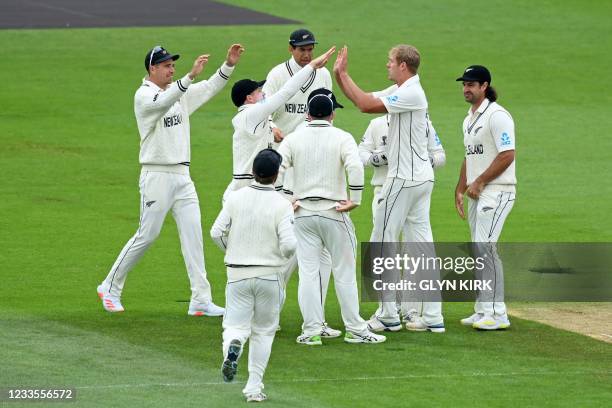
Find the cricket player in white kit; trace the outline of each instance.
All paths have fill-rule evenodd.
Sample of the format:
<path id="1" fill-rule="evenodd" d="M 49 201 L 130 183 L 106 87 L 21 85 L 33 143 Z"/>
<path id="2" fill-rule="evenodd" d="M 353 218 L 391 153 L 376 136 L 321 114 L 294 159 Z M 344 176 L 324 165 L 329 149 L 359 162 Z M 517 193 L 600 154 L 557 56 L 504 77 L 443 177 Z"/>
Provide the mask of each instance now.
<path id="1" fill-rule="evenodd" d="M 428 157 L 428 103 L 417 72 L 420 62 L 420 55 L 414 47 L 407 45 L 398 45 L 390 50 L 387 66 L 389 79 L 397 84 L 381 92 L 366 93 L 357 86 L 348 73 L 348 50 L 346 46 L 339 52 L 334 68 L 334 74 L 339 85 L 345 94 L 363 113 L 389 113 L 389 131 L 387 141 L 388 174 L 382 189 L 382 200 L 376 210 L 375 223 L 370 242 L 399 242 L 401 231 L 407 220 L 411 222 L 411 233 L 415 243 L 433 243 L 433 239 L 429 217 L 430 200 L 434 179 L 433 169 Z M 440 301 L 424 302 L 422 317 L 414 322 L 406 322 L 406 329 L 416 331 L 428 331 L 440 333 L 445 331 Z M 401 329 L 401 321 L 394 301 L 384 301 L 381 315 L 375 317 L 368 322 L 370 329 L 377 331 L 396 331 Z M 433 275 L 427 278 L 436 279 Z"/>
<path id="2" fill-rule="evenodd" d="M 350 134 L 332 126 L 331 122 L 334 114 L 334 106 L 331 96 L 318 94 L 309 99 L 308 109 L 310 122 L 285 138 L 279 149 L 283 160 L 278 184 L 282 184 L 283 172 L 293 167 L 297 249 L 299 272 L 298 300 L 304 321 L 302 334 L 296 339 L 299 344 L 321 345 L 321 326 L 323 322 L 323 312 L 320 267 L 321 253 L 325 247 L 330 251 L 335 287 L 346 331 L 344 341 L 351 343 L 379 343 L 385 341 L 386 337 L 369 332 L 365 321 L 360 317 L 356 277 L 356 236 L 348 212 L 360 204 L 364 183 L 364 174 L 356 143 Z M 347 173 L 350 196 L 347 196 Z"/>
<path id="3" fill-rule="evenodd" d="M 204 315 L 219 316 L 223 314 L 224 309 L 215 305 L 212 301 L 210 286 L 205 270 L 199 201 L 194 184 L 189 175 L 190 155 L 190 129 L 189 116 L 221 90 L 226 84 L 244 49 L 238 44 L 233 44 L 228 51 L 226 61 L 207 81 L 193 82 L 207 64 L 209 55 L 201 55 L 196 59 L 190 72 L 179 80 L 173 82 L 175 63 L 180 55 L 173 55 L 160 46 L 154 48 L 145 56 L 145 67 L 149 73 L 136 93 L 134 100 L 134 109 L 141 141 L 140 162 L 142 169 L 139 182 L 141 198 L 139 227 L 136 233 L 125 245 L 104 281 L 98 287 L 98 294 L 101 298 L 104 309 L 110 312 L 124 312 L 120 299 L 126 276 L 158 236 L 167 213 L 171 210 L 177 224 L 182 251 L 191 285 L 191 298 L 188 315 Z"/>
<path id="4" fill-rule="evenodd" d="M 307 80 L 293 96 L 271 115 L 271 125 L 274 136 L 274 140 L 276 144 L 280 143 L 284 136 L 296 130 L 298 126 L 303 125 L 307 118 L 307 98 L 313 90 L 324 88 L 332 91 L 332 82 L 331 75 L 328 69 L 323 66 L 310 73 Z M 265 95 L 270 96 L 275 94 L 293 77 L 310 64 L 315 46 L 317 42 L 313 33 L 306 29 L 297 29 L 290 34 L 288 50 L 291 55 L 290 59 L 274 67 L 268 74 L 263 89 Z M 324 305 L 331 274 L 331 260 L 328 250 L 324 249 L 322 253 L 320 267 L 322 290 L 323 296 L 322 301 Z M 293 170 L 289 169 L 284 175 L 283 192 L 289 196 L 293 195 Z M 285 281 L 287 284 L 297 266 L 297 260 L 294 256 L 288 264 L 284 273 Z M 331 338 L 340 336 L 341 332 L 330 327 L 324 322 L 321 333 L 323 337 Z"/>
<path id="5" fill-rule="evenodd" d="M 231 121 L 234 128 L 233 141 L 233 180 L 227 188 L 224 197 L 231 191 L 235 191 L 250 184 L 253 178 L 251 173 L 254 156 L 260 151 L 273 146 L 274 138 L 270 123 L 269 116 L 300 90 L 316 71 L 324 66 L 334 50 L 333 48 L 326 53 L 311 61 L 287 81 L 271 96 L 267 97 L 261 88 L 266 81 L 259 82 L 248 79 L 244 79 L 235 83 L 232 89 L 232 101 L 238 108 L 238 112 Z"/>
<path id="6" fill-rule="evenodd" d="M 476 275 L 477 279 L 493 279 L 493 293 L 480 291 L 475 307 L 475 314 L 461 320 L 462 324 L 472 326 L 477 329 L 488 330 L 506 329 L 510 326 L 503 297 L 504 284 L 503 266 L 496 249 L 496 243 L 499 239 L 505 221 L 514 205 L 516 190 L 515 161 L 515 129 L 513 120 L 509 112 L 497 103 L 497 93 L 491 86 L 491 74 L 485 66 L 471 65 L 457 81 L 462 81 L 464 98 L 471 105 L 463 124 L 465 155 L 455 193 L 455 204 L 459 215 L 465 219 L 463 195 L 468 194 L 468 220 L 472 239 L 476 251 L 484 251 L 487 259 L 486 270 Z"/>
<path id="7" fill-rule="evenodd" d="M 224 259 L 227 267 L 228 280 L 226 288 L 226 310 L 223 321 L 223 358 L 222 373 L 225 381 L 232 381 L 237 371 L 238 361 L 246 341 L 250 338 L 248 365 L 249 377 L 243 392 L 248 402 L 260 402 L 267 398 L 263 391 L 263 376 L 270 356 L 272 344 L 278 324 L 284 296 L 282 273 L 285 264 L 296 248 L 292 204 L 275 191 L 274 185 L 281 161 L 280 155 L 272 149 L 264 149 L 254 159 L 252 171 L 255 178 L 251 185 L 228 194 L 224 205 L 211 230 L 211 237 L 226 254 Z"/>
<path id="8" fill-rule="evenodd" d="M 362 138 L 359 148 L 360 157 L 365 167 L 370 166 L 374 168 L 371 184 L 373 188 L 373 196 L 372 207 L 373 223 L 375 224 L 376 211 L 379 202 L 383 202 L 382 187 L 387 177 L 388 164 L 387 153 L 387 142 L 389 127 L 389 114 L 371 120 Z M 428 157 L 434 170 L 444 166 L 446 162 L 445 152 L 440 139 L 429 117 L 427 134 L 428 142 Z M 422 314 L 422 302 L 401 301 L 401 305 L 398 305 L 401 319 L 405 322 L 413 321 Z M 415 241 L 409 218 L 404 225 L 402 235 L 404 241 L 411 242 Z M 374 316 L 378 316 L 383 312 L 381 303 Z M 398 301 L 406 297 L 398 296 Z"/>

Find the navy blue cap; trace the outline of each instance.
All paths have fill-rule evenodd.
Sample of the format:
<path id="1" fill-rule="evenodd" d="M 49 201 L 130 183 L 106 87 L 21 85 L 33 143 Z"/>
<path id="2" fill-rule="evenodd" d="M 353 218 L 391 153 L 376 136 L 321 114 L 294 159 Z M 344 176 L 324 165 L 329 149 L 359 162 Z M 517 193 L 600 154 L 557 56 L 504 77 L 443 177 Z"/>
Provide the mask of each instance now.
<path id="1" fill-rule="evenodd" d="M 262 178 L 266 178 L 274 176 L 278 173 L 282 160 L 281 154 L 272 149 L 264 149 L 259 152 L 255 158 L 253 162 L 253 174 L 258 177 Z"/>

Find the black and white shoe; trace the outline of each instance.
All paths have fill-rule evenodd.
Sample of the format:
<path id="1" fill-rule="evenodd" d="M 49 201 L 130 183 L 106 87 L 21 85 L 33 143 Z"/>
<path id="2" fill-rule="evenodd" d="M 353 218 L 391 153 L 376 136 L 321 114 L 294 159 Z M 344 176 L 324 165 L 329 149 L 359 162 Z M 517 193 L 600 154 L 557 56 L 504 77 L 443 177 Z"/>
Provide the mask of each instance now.
<path id="1" fill-rule="evenodd" d="M 222 372 L 223 378 L 225 382 L 232 382 L 237 372 L 238 363 L 238 359 L 241 353 L 242 349 L 242 344 L 239 340 L 235 339 L 230 342 L 228 353 L 226 358 L 222 365 Z"/>

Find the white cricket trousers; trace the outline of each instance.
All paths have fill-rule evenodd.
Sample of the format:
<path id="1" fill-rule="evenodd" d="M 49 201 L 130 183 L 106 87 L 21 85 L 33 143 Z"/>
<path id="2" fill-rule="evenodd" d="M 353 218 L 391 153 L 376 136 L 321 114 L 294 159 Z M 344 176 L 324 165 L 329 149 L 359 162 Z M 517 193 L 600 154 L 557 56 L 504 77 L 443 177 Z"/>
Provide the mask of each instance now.
<path id="1" fill-rule="evenodd" d="M 433 236 L 429 218 L 431 195 L 434 183 L 429 181 L 425 182 L 414 182 L 398 178 L 387 178 L 380 193 L 380 198 L 375 209 L 374 226 L 369 242 L 400 242 L 400 235 L 403 230 L 405 242 L 420 242 L 433 243 Z M 443 323 L 442 308 L 441 302 L 421 302 L 422 316 L 424 323 L 431 325 Z M 380 320 L 387 322 L 394 322 L 399 320 L 399 316 L 395 302 L 386 302 L 382 303 L 382 312 L 379 316 Z M 437 279 L 440 277 L 432 276 L 431 279 Z"/>
<path id="2" fill-rule="evenodd" d="M 272 345 L 279 322 L 279 316 L 283 301 L 283 290 L 282 285 L 276 277 L 269 280 L 271 275 L 259 278 L 251 278 L 227 283 L 226 290 L 226 308 L 223 320 L 223 358 L 226 358 L 230 343 L 233 339 L 238 339 L 244 345 L 250 339 L 248 362 L 248 381 L 243 391 L 244 395 L 260 393 L 264 387 L 262 380 L 267 366 L 271 351 Z"/>
<path id="3" fill-rule="evenodd" d="M 195 302 L 204 303 L 211 301 L 211 292 L 210 285 L 206 277 L 203 248 L 203 243 L 199 202 L 194 184 L 189 175 L 157 171 L 147 171 L 143 169 L 140 176 L 139 185 L 141 198 L 140 219 L 138 230 L 134 236 L 126 243 L 102 285 L 109 290 L 111 296 L 120 297 L 128 273 L 136 264 L 159 235 L 166 215 L 171 210 L 177 225 L 183 256 L 190 281 L 191 289 L 191 300 Z"/>
<path id="4" fill-rule="evenodd" d="M 401 316 L 404 316 L 414 312 L 420 315 L 422 314 L 423 304 L 425 302 L 410 301 L 405 298 L 402 292 L 400 292 L 397 297 L 397 301 L 399 304 Z M 376 212 L 378 205 L 382 200 L 382 186 L 376 185 L 373 189 L 372 212 L 372 219 L 374 226 L 376 221 Z M 402 241 L 409 242 L 415 242 L 416 238 L 414 231 L 415 230 L 410 228 L 410 224 L 407 220 L 402 229 Z M 379 305 L 375 313 L 376 317 L 382 315 L 382 302 L 379 302 Z"/>
<path id="5" fill-rule="evenodd" d="M 329 252 L 326 248 L 323 248 L 320 259 L 319 270 L 321 287 L 323 311 L 323 318 L 325 322 L 325 302 L 332 270 L 331 256 Z M 286 287 L 294 271 L 297 269 L 298 265 L 297 254 L 290 257 L 282 273 L 284 280 L 285 287 Z"/>
<path id="6" fill-rule="evenodd" d="M 298 302 L 304 320 L 303 329 L 304 334 L 311 336 L 320 334 L 323 321 L 323 295 L 320 271 L 320 260 L 323 249 L 327 248 L 331 256 L 332 267 L 335 289 L 339 302 L 343 320 L 346 330 L 356 333 L 362 333 L 367 330 L 367 324 L 359 314 L 359 302 L 356 278 L 356 240 L 354 227 L 347 213 L 340 213 L 335 210 L 311 211 L 300 208 L 295 212 L 295 230 L 297 241 L 297 255 L 299 270 Z"/>
<path id="7" fill-rule="evenodd" d="M 474 312 L 500 316 L 506 314 L 506 305 L 503 301 L 504 281 L 503 266 L 497 252 L 496 243 L 499 239 L 506 219 L 512 210 L 515 199 L 515 193 L 504 191 L 492 191 L 486 188 L 476 201 L 468 197 L 468 220 L 471 234 L 471 238 L 474 243 L 487 243 L 487 245 L 475 246 L 475 250 L 485 251 L 485 272 L 476 270 L 476 279 L 492 279 L 493 292 L 487 291 L 482 291 L 478 294 Z"/>

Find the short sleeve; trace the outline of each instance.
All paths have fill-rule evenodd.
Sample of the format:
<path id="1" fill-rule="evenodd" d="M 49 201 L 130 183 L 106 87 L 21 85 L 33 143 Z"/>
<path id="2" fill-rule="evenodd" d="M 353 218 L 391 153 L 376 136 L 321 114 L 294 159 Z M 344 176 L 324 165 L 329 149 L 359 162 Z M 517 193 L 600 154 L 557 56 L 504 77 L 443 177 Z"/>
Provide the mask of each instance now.
<path id="1" fill-rule="evenodd" d="M 389 113 L 397 113 L 420 110 L 426 108 L 427 108 L 427 103 L 415 87 L 399 87 L 396 91 L 388 95 L 379 97 Z"/>
<path id="2" fill-rule="evenodd" d="M 497 111 L 492 114 L 490 118 L 490 127 L 492 136 L 498 151 L 499 152 L 515 150 L 515 134 L 514 123 L 509 113 L 502 111 Z"/>

